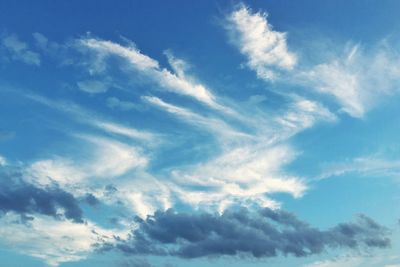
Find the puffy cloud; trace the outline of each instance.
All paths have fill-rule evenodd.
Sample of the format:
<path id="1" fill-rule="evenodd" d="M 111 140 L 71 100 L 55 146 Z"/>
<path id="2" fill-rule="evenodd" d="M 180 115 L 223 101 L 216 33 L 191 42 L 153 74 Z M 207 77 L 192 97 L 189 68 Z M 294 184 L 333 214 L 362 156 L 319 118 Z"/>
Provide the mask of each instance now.
<path id="1" fill-rule="evenodd" d="M 76 223 L 69 221 L 62 221 L 40 215 L 36 215 L 27 222 L 18 224 L 19 218 L 15 213 L 9 213 L 4 216 L 0 217 L 0 232 L 1 238 L 0 243 L 17 250 L 21 253 L 29 255 L 43 260 L 51 266 L 57 266 L 61 263 L 65 262 L 76 261 L 83 259 L 95 249 L 95 245 L 106 241 L 113 242 L 113 237 L 123 234 L 122 232 L 106 230 L 97 226 L 91 222 L 81 223 Z"/>
<path id="2" fill-rule="evenodd" d="M 302 257 L 321 253 L 328 248 L 345 248 L 349 249 L 378 248 L 386 248 L 390 246 L 390 241 L 387 237 L 387 230 L 369 218 L 360 214 L 354 222 L 342 223 L 326 230 L 321 230 L 313 227 L 301 220 L 291 213 L 280 210 L 263 209 L 256 211 L 252 211 L 242 208 L 226 210 L 222 215 L 202 212 L 186 213 L 178 213 L 171 210 L 157 212 L 152 216 L 148 216 L 146 220 L 136 219 L 139 225 L 128 240 L 119 242 L 117 248 L 129 254 L 141 254 L 172 255 L 187 258 L 194 258 L 208 256 L 237 255 L 243 254 L 255 257 L 274 257 L 281 254 Z"/>
<path id="3" fill-rule="evenodd" d="M 232 36 L 232 41 L 239 49 L 241 53 L 247 57 L 247 66 L 256 72 L 259 77 L 266 80 L 274 80 L 277 75 L 276 71 L 285 70 L 291 70 L 295 65 L 297 60 L 296 55 L 288 50 L 286 37 L 286 33 L 274 31 L 267 20 L 267 15 L 262 13 L 252 13 L 248 7 L 243 5 L 230 14 L 227 19 L 228 23 L 227 26 Z"/>
<path id="4" fill-rule="evenodd" d="M 43 188 L 39 188 L 24 181 L 22 171 L 16 168 L 5 166 L 7 167 L 0 167 L 0 175 L 2 176 L 0 182 L 0 209 L 3 213 L 14 212 L 22 215 L 39 213 L 40 214 L 51 216 L 58 218 L 62 216 L 75 222 L 83 222 L 82 215 L 82 211 L 79 206 L 78 202 L 73 195 L 63 190 L 56 185 L 50 185 Z"/>

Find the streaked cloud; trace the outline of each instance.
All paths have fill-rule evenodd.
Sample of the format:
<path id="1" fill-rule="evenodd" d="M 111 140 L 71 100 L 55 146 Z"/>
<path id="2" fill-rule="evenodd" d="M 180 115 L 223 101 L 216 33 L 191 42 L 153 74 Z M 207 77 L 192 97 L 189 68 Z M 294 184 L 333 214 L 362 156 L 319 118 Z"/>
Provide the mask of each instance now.
<path id="1" fill-rule="evenodd" d="M 77 82 L 79 89 L 85 92 L 94 94 L 101 93 L 105 93 L 109 89 L 109 85 L 106 82 L 97 80 L 85 80 Z"/>
<path id="2" fill-rule="evenodd" d="M 397 92 L 400 81 L 400 65 L 397 63 L 400 58 L 398 52 L 390 48 L 384 44 L 380 44 L 368 54 L 358 44 L 348 48 L 343 55 L 338 55 L 338 58 L 329 63 L 325 63 L 317 65 L 310 70 L 300 74 L 300 78 L 305 82 L 305 85 L 313 88 L 318 92 L 333 96 L 341 107 L 341 111 L 348 113 L 350 116 L 358 118 L 363 117 L 365 113 L 378 103 L 380 98 Z"/>
<path id="3" fill-rule="evenodd" d="M 400 176 L 400 160 L 390 158 L 390 159 L 377 155 L 369 155 L 371 156 L 358 157 L 344 161 L 340 162 L 325 163 L 322 168 L 322 174 L 318 175 L 318 179 L 322 179 L 354 173 L 356 173 L 362 176 L 377 177 L 389 177 L 397 180 Z"/>
<path id="4" fill-rule="evenodd" d="M 293 160 L 295 154 L 289 147 L 283 146 L 270 147 L 254 146 L 241 146 L 229 150 L 206 163 L 195 166 L 192 170 L 184 172 L 177 170 L 173 171 L 172 176 L 180 187 L 177 190 L 182 200 L 198 207 L 207 207 L 218 210 L 221 212 L 230 205 L 237 204 L 246 205 L 246 203 L 256 203 L 261 206 L 277 208 L 280 204 L 270 199 L 269 194 L 281 192 L 288 193 L 295 197 L 299 197 L 303 194 L 307 187 L 305 183 L 299 178 L 283 173 L 284 166 Z M 207 188 L 203 191 L 201 188 Z"/>
<path id="5" fill-rule="evenodd" d="M 31 177 L 32 181 L 42 185 L 46 185 L 50 184 L 54 181 L 62 185 L 74 185 L 78 183 L 82 185 L 86 183 L 88 179 L 100 178 L 109 179 L 122 175 L 131 170 L 144 168 L 147 164 L 148 160 L 145 156 L 141 154 L 140 149 L 120 142 L 94 136 L 82 135 L 76 136 L 86 142 L 86 146 L 89 151 L 89 159 L 85 159 L 81 157 L 74 158 L 62 157 L 56 157 L 48 159 L 44 159 L 33 162 L 28 170 Z"/>
<path id="6" fill-rule="evenodd" d="M 128 101 L 122 100 L 116 97 L 109 97 L 106 102 L 107 106 L 112 109 L 118 109 L 124 111 L 134 110 L 138 108 L 138 105 L 135 103 Z"/>
<path id="7" fill-rule="evenodd" d="M 185 76 L 182 68 L 178 69 L 178 73 L 173 73 L 166 69 L 161 67 L 157 61 L 142 53 L 135 46 L 123 46 L 114 42 L 91 38 L 92 39 L 82 39 L 81 44 L 86 47 L 99 52 L 103 55 L 113 55 L 118 56 L 126 60 L 132 67 L 134 69 L 166 90 L 179 94 L 189 96 L 213 108 L 220 109 L 224 109 L 221 105 L 216 102 L 216 98 L 212 92 L 203 85 L 192 81 Z M 171 63 L 172 57 L 169 56 Z"/>

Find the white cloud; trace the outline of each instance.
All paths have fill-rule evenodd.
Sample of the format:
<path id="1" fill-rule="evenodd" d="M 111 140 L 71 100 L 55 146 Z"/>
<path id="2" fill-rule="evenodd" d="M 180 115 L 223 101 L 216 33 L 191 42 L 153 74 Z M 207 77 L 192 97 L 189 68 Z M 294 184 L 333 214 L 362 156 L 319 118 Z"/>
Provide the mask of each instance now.
<path id="1" fill-rule="evenodd" d="M 365 259 L 360 257 L 342 257 L 344 258 L 339 258 L 332 260 L 327 260 L 317 261 L 313 263 L 305 265 L 304 267 L 358 267 L 365 266 Z"/>
<path id="2" fill-rule="evenodd" d="M 319 121 L 326 121 L 333 122 L 337 120 L 337 117 L 321 104 L 304 98 L 298 97 L 294 97 L 293 102 L 289 106 L 287 110 L 283 115 L 279 116 L 275 119 L 279 124 L 283 126 L 282 131 L 279 133 L 283 136 L 286 131 L 288 137 L 295 134 L 300 131 L 313 126 Z"/>
<path id="3" fill-rule="evenodd" d="M 108 139 L 89 136 L 81 136 L 85 139 L 95 145 L 95 151 L 92 153 L 96 156 L 88 167 L 90 172 L 96 176 L 105 177 L 113 177 L 121 175 L 133 169 L 137 168 L 141 169 L 147 167 L 148 159 L 140 151 L 137 147 L 130 146 L 126 144 Z"/>
<path id="4" fill-rule="evenodd" d="M 220 134 L 222 138 L 230 137 L 237 138 L 241 137 L 244 138 L 251 138 L 251 136 L 247 134 L 234 129 L 229 125 L 222 120 L 217 119 L 213 117 L 206 117 L 193 112 L 191 110 L 173 105 L 168 103 L 157 97 L 151 96 L 144 96 L 143 99 L 148 102 L 158 107 L 163 109 L 172 114 L 174 114 L 180 118 L 194 125 L 206 130 L 216 133 Z M 224 139 L 228 142 L 230 140 Z"/>
<path id="5" fill-rule="evenodd" d="M 109 108 L 115 109 L 119 109 L 123 111 L 133 110 L 138 108 L 138 107 L 135 103 L 118 99 L 117 97 L 108 97 L 106 103 Z"/>
<path id="6" fill-rule="evenodd" d="M 217 103 L 214 95 L 203 85 L 192 81 L 183 74 L 183 69 L 176 66 L 178 66 L 176 62 L 182 62 L 175 59 L 171 60 L 171 56 L 169 56 L 170 62 L 174 69 L 178 71 L 177 74 L 172 73 L 166 69 L 160 67 L 157 61 L 141 53 L 136 47 L 130 46 L 126 46 L 126 47 L 110 41 L 106 41 L 95 39 L 83 39 L 80 43 L 84 46 L 104 54 L 115 55 L 126 59 L 135 70 L 144 75 L 163 88 L 167 90 L 175 93 L 192 97 L 201 102 L 213 108 L 217 109 L 224 110 L 224 107 Z"/>
<path id="7" fill-rule="evenodd" d="M 134 139 L 139 139 L 147 141 L 154 141 L 155 135 L 151 133 L 137 130 L 133 128 L 110 122 L 104 121 L 99 121 L 93 121 L 93 125 L 108 132 L 128 137 Z"/>
<path id="8" fill-rule="evenodd" d="M 63 186 L 73 186 L 89 184 L 95 178 L 100 178 L 109 180 L 125 174 L 129 171 L 146 168 L 148 160 L 140 151 L 138 148 L 116 141 L 98 137 L 81 135 L 77 136 L 92 145 L 85 149 L 90 149 L 89 158 L 82 157 L 74 158 L 56 157 L 49 159 L 38 160 L 32 163 L 27 170 L 28 178 L 31 182 L 41 185 L 41 186 L 53 183 L 54 181 Z"/>
<path id="9" fill-rule="evenodd" d="M 36 44 L 40 49 L 45 50 L 47 47 L 49 43 L 49 41 L 47 37 L 40 33 L 36 32 L 35 31 L 32 35 L 36 43 Z"/>
<path id="10" fill-rule="evenodd" d="M 267 194 L 282 192 L 291 194 L 295 197 L 299 197 L 303 194 L 307 187 L 300 178 L 284 174 L 283 167 L 294 159 L 295 154 L 290 148 L 286 146 L 264 147 L 260 144 L 255 146 L 243 146 L 232 149 L 205 163 L 194 166 L 192 170 L 181 171 L 175 170 L 172 174 L 177 184 L 182 187 L 176 189 L 184 201 L 194 205 L 210 206 L 222 204 L 237 203 L 246 204 L 250 202 L 269 207 L 277 207 L 279 204 L 269 198 Z M 196 190 L 195 187 L 202 187 L 207 188 L 204 190 Z"/>
<path id="11" fill-rule="evenodd" d="M 187 63 L 183 60 L 175 57 L 171 51 L 167 50 L 163 53 L 166 55 L 168 62 L 173 70 L 177 76 L 181 78 L 185 78 L 185 73 L 186 71 L 189 67 Z"/>
<path id="12" fill-rule="evenodd" d="M 109 86 L 107 82 L 96 80 L 85 80 L 77 82 L 79 89 L 85 92 L 94 94 L 101 93 L 106 93 L 109 88 Z"/>
<path id="13" fill-rule="evenodd" d="M 113 235 L 120 235 L 125 238 L 127 232 L 112 231 L 100 228 L 91 222 L 79 224 L 68 221 L 62 221 L 49 217 L 35 215 L 34 219 L 26 223 L 16 223 L 19 219 L 18 215 L 12 213 L 8 213 L 0 217 L 0 234 L 1 238 L 0 243 L 12 248 L 16 249 L 20 252 L 43 260 L 48 264 L 52 266 L 57 266 L 63 262 L 76 261 L 87 257 L 88 254 L 94 250 L 93 244 L 99 244 L 105 241 L 113 242 Z"/>
<path id="14" fill-rule="evenodd" d="M 385 95 L 389 95 L 399 90 L 400 80 L 400 64 L 398 64 L 400 57 L 398 53 L 385 45 L 381 45 L 369 54 L 364 53 L 359 45 L 355 45 L 348 49 L 343 56 L 339 56 L 334 60 L 329 63 L 323 63 L 311 68 L 310 70 L 299 73 L 298 78 L 295 82 L 315 89 L 317 92 L 333 96 L 337 102 L 341 105 L 341 110 L 353 117 L 360 118 L 370 109 Z"/>
<path id="15" fill-rule="evenodd" d="M 243 5 L 241 7 L 230 14 L 228 18 L 228 27 L 234 43 L 239 49 L 241 53 L 247 57 L 247 66 L 256 72 L 259 77 L 266 80 L 274 80 L 277 75 L 276 71 L 281 70 L 291 70 L 295 65 L 297 60 L 296 55 L 287 49 L 286 33 L 276 31 L 272 30 L 272 26 L 268 23 L 266 14 L 260 13 L 252 13 L 250 9 Z"/>
<path id="16" fill-rule="evenodd" d="M 6 158 L 0 155 L 0 166 L 4 166 L 8 163 L 7 162 Z"/>
<path id="17" fill-rule="evenodd" d="M 28 180 L 32 180 L 32 182 L 42 185 L 46 185 L 51 184 L 54 180 L 59 184 L 63 185 L 70 184 L 75 184 L 81 181 L 87 177 L 87 173 L 86 173 L 80 168 L 76 166 L 74 161 L 59 157 L 54 158 L 34 161 L 31 165 L 27 170 L 28 174 Z"/>
<path id="18" fill-rule="evenodd" d="M 344 175 L 350 173 L 356 173 L 363 176 L 374 177 L 388 177 L 396 179 L 400 178 L 400 160 L 396 159 L 389 159 L 381 157 L 376 155 L 371 155 L 373 156 L 359 157 L 345 161 L 341 162 L 331 163 L 326 163 L 324 168 L 322 172 L 318 177 L 318 179 L 323 179 L 335 176 L 339 176 Z"/>
<path id="19" fill-rule="evenodd" d="M 3 48 L 8 52 L 9 56 L 11 59 L 21 61 L 29 65 L 34 65 L 39 66 L 41 63 L 40 55 L 30 50 L 28 44 L 22 41 L 15 34 L 11 34 L 9 35 L 5 35 L 0 37 L 0 43 Z"/>

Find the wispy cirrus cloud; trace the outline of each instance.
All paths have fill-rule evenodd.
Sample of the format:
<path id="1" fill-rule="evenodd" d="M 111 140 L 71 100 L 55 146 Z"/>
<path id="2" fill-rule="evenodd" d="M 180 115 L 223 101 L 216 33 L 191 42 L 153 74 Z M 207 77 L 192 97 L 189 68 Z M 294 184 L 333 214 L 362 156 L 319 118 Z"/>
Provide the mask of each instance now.
<path id="1" fill-rule="evenodd" d="M 107 106 L 112 109 L 118 109 L 124 111 L 134 110 L 139 108 L 139 107 L 136 103 L 129 101 L 122 100 L 116 97 L 109 97 L 108 99 L 107 97 L 106 104 Z"/>
<path id="2" fill-rule="evenodd" d="M 109 120 L 102 118 L 98 115 L 74 103 L 58 100 L 51 100 L 45 97 L 37 95 L 31 94 L 26 94 L 25 97 L 47 106 L 65 113 L 71 115 L 72 119 L 78 122 L 86 124 L 94 127 L 100 130 L 110 133 L 134 139 L 135 140 L 148 141 L 152 140 L 153 142 L 157 138 L 156 134 L 147 131 L 139 130 L 135 128 L 131 127 Z"/>
<path id="3" fill-rule="evenodd" d="M 5 57 L 9 59 L 14 60 L 20 61 L 26 64 L 31 65 L 39 66 L 41 63 L 41 56 L 37 53 L 32 51 L 27 43 L 20 40 L 20 38 L 15 34 L 2 34 L 0 37 L 0 52 L 5 49 Z"/>
<path id="4" fill-rule="evenodd" d="M 325 163 L 322 168 L 322 173 L 316 179 L 323 179 L 338 176 L 354 173 L 356 173 L 362 176 L 377 177 L 389 177 L 397 180 L 400 176 L 400 160 L 398 159 L 387 158 L 377 155 L 370 155 L 368 156 L 358 157 L 345 161 L 337 162 Z"/>
<path id="5" fill-rule="evenodd" d="M 94 94 L 101 93 L 105 93 L 109 88 L 109 86 L 107 82 L 96 80 L 82 80 L 84 81 L 79 81 L 77 84 L 80 90 L 84 91 L 85 92 Z"/>
<path id="6" fill-rule="evenodd" d="M 400 64 L 398 64 L 400 56 L 398 52 L 383 42 L 367 53 L 360 44 L 349 46 L 342 55 L 337 55 L 337 58 L 328 63 L 323 63 L 312 67 L 308 70 L 296 74 L 295 82 L 302 84 L 320 93 L 332 96 L 340 106 L 340 110 L 356 118 L 361 118 L 368 111 L 378 103 L 380 99 L 386 96 L 391 95 L 399 91 L 400 79 Z"/>
<path id="7" fill-rule="evenodd" d="M 148 160 L 140 151 L 137 147 L 131 146 L 117 141 L 94 136 L 82 135 L 76 136 L 83 140 L 89 152 L 89 159 L 84 160 L 85 157 L 77 156 L 73 158 L 63 157 L 55 157 L 48 159 L 43 159 L 33 162 L 28 169 L 32 182 L 36 182 L 40 185 L 46 185 L 50 184 L 54 181 L 64 186 L 81 184 L 82 185 L 90 183 L 90 179 L 96 179 L 100 178 L 107 179 L 120 176 L 131 170 L 144 168 L 147 164 Z"/>
<path id="8" fill-rule="evenodd" d="M 178 61 L 169 53 L 167 53 L 170 62 L 176 73 L 171 72 L 165 68 L 161 68 L 158 61 L 142 53 L 135 46 L 124 46 L 110 41 L 106 41 L 98 39 L 91 38 L 89 39 L 81 39 L 80 41 L 81 45 L 98 52 L 103 56 L 112 55 L 118 56 L 126 60 L 132 68 L 166 90 L 175 93 L 191 97 L 212 108 L 222 110 L 226 110 L 226 108 L 217 103 L 215 95 L 207 88 L 203 85 L 195 82 L 185 75 L 181 64 L 183 61 Z"/>
<path id="9" fill-rule="evenodd" d="M 166 111 L 177 116 L 187 122 L 208 131 L 212 131 L 216 133 L 222 134 L 224 138 L 229 136 L 234 137 L 251 138 L 251 136 L 239 130 L 235 130 L 232 126 L 228 124 L 224 121 L 214 117 L 214 116 L 207 117 L 199 114 L 191 110 L 168 103 L 157 97 L 153 96 L 143 96 L 142 98 L 149 103 Z"/>
<path id="10" fill-rule="evenodd" d="M 172 170 L 172 176 L 179 187 L 174 187 L 182 200 L 197 207 L 207 207 L 213 210 L 218 210 L 221 212 L 226 208 L 234 204 L 249 205 L 257 204 L 264 207 L 278 207 L 279 203 L 270 198 L 270 194 L 281 192 L 290 194 L 295 197 L 299 197 L 305 192 L 307 187 L 305 182 L 301 178 L 289 175 L 284 172 L 285 165 L 292 161 L 296 153 L 286 146 L 273 146 L 249 145 L 232 148 L 215 158 L 186 170 Z"/>

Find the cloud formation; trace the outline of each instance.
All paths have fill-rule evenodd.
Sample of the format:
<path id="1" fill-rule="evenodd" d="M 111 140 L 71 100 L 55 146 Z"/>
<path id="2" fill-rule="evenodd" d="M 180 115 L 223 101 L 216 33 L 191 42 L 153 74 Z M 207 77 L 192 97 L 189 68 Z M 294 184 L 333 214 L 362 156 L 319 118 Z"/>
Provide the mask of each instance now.
<path id="1" fill-rule="evenodd" d="M 17 35 L 13 34 L 7 35 L 0 35 L 0 48 L 6 50 L 6 56 L 11 59 L 24 62 L 25 64 L 39 66 L 41 63 L 40 55 L 37 53 L 30 50 L 28 44 L 20 40 Z"/>
<path id="2" fill-rule="evenodd" d="M 267 14 L 258 12 L 254 13 L 247 7 L 242 5 L 227 17 L 228 22 L 227 27 L 231 35 L 233 43 L 238 47 L 241 53 L 247 57 L 247 66 L 256 72 L 258 77 L 265 80 L 273 80 L 277 78 L 276 71 L 285 70 L 291 70 L 296 65 L 297 59 L 296 55 L 288 50 L 286 33 L 282 32 L 274 31 L 267 20 Z"/>
<path id="3" fill-rule="evenodd" d="M 302 257 L 321 253 L 328 248 L 345 248 L 349 249 L 378 248 L 386 248 L 390 246 L 390 241 L 387 237 L 387 230 L 369 218 L 363 215 L 359 215 L 354 222 L 342 223 L 326 230 L 317 229 L 298 219 L 294 214 L 281 210 L 272 210 L 267 208 L 254 211 L 242 208 L 237 210 L 229 209 L 220 215 L 202 212 L 188 213 L 178 213 L 171 210 L 157 212 L 152 216 L 148 216 L 145 220 L 137 219 L 138 229 L 133 232 L 130 239 L 119 243 L 116 248 L 128 254 L 137 254 L 172 255 L 187 258 L 193 258 L 209 256 L 238 255 L 250 255 L 257 258 L 264 257 L 274 257 L 280 255 L 293 255 L 297 257 Z"/>
<path id="4" fill-rule="evenodd" d="M 348 47 L 343 55 L 339 55 L 331 62 L 319 64 L 303 72 L 296 74 L 295 82 L 302 84 L 320 93 L 332 96 L 341 107 L 340 110 L 356 118 L 361 118 L 372 107 L 377 104 L 377 100 L 383 96 L 392 94 L 398 91 L 398 85 L 400 81 L 400 67 L 398 63 L 400 58 L 399 53 L 383 42 L 367 54 L 360 45 L 355 45 Z"/>
<path id="5" fill-rule="evenodd" d="M 73 195 L 63 190 L 56 185 L 48 186 L 44 188 L 39 188 L 24 181 L 22 177 L 24 175 L 17 169 L 4 166 L 0 166 L 0 173 L 1 177 L 0 184 L 0 209 L 3 213 L 12 212 L 23 215 L 30 214 L 41 214 L 54 217 L 55 218 L 61 218 L 62 216 L 75 222 L 83 222 L 81 209 L 78 202 Z"/>
<path id="6" fill-rule="evenodd" d="M 158 61 L 142 53 L 135 46 L 124 46 L 110 41 L 106 41 L 98 39 L 91 38 L 80 40 L 80 44 L 85 47 L 98 52 L 102 58 L 103 57 L 112 55 L 117 56 L 126 60 L 132 68 L 152 81 L 165 90 L 179 94 L 191 97 L 205 104 L 214 109 L 225 110 L 225 108 L 216 102 L 216 98 L 212 92 L 202 84 L 191 81 L 184 73 L 184 69 L 182 67 L 182 60 L 179 60 L 173 57 L 171 53 L 167 53 L 168 59 L 172 67 L 176 72 L 175 74 L 165 68 L 161 68 Z"/>

